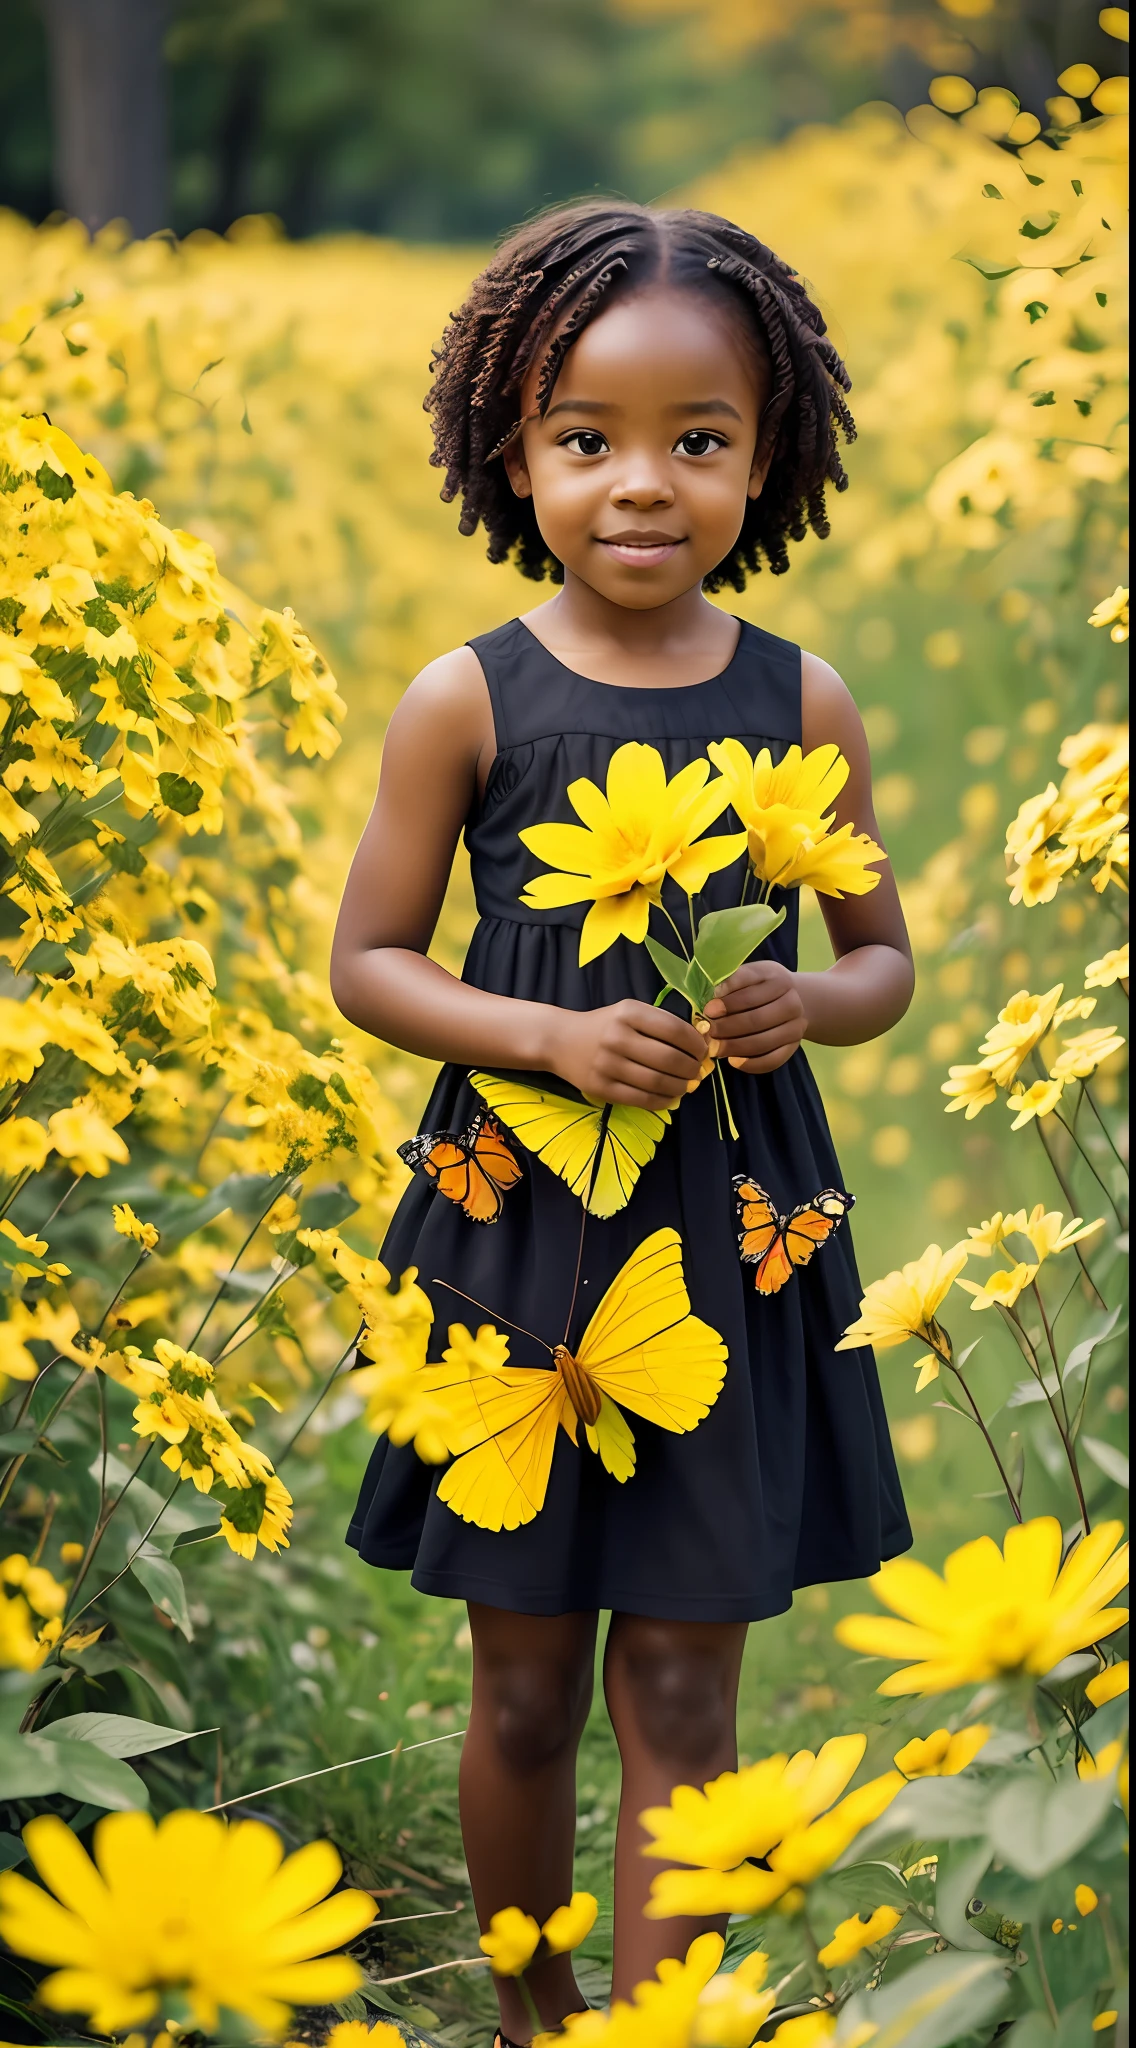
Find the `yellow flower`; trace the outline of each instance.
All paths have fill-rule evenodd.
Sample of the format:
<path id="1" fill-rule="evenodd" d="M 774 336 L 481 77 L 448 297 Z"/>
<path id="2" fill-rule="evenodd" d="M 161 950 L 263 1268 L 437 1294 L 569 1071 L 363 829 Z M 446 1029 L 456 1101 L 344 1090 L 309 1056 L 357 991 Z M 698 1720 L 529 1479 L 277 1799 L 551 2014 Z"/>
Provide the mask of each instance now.
<path id="1" fill-rule="evenodd" d="M 1089 1077 L 1103 1061 L 1122 1048 L 1126 1042 L 1123 1036 L 1108 1026 L 1091 1029 L 1063 1041 L 1062 1050 L 1053 1063 L 1050 1071 L 1053 1079 L 1066 1082 L 1076 1078 L 1083 1079 Z"/>
<path id="2" fill-rule="evenodd" d="M 879 875 L 868 871 L 871 864 L 886 858 L 882 848 L 848 824 L 833 833 L 834 814 L 824 815 L 845 784 L 849 772 L 847 762 L 833 743 L 802 756 L 801 748 L 793 744 L 775 767 L 768 748 L 752 759 L 739 740 L 729 739 L 711 744 L 707 752 L 728 786 L 730 803 L 746 828 L 749 859 L 755 874 L 765 885 L 789 888 L 806 884 L 825 894 L 866 894 L 879 884 Z"/>
<path id="3" fill-rule="evenodd" d="M 1115 2009 L 1108 2009 L 1103 2011 L 1094 2018 L 1091 2024 L 1091 2030 L 1095 2032 L 1104 2032 L 1116 2024 L 1119 2012 Z"/>
<path id="4" fill-rule="evenodd" d="M 984 1064 L 953 1065 L 949 1069 L 949 1080 L 941 1085 L 941 1093 L 956 1098 L 947 1104 L 947 1113 L 964 1110 L 967 1121 L 973 1120 L 983 1108 L 997 1100 L 997 1091 L 988 1069 Z"/>
<path id="5" fill-rule="evenodd" d="M 930 1245 L 920 1259 L 869 1284 L 862 1299 L 860 1320 L 849 1326 L 836 1346 L 836 1350 L 850 1350 L 869 1344 L 878 1349 L 889 1348 L 914 1338 L 941 1349 L 945 1344 L 944 1334 L 936 1321 L 936 1313 L 966 1262 L 970 1247 L 960 1243 L 944 1252 L 937 1244 Z"/>
<path id="6" fill-rule="evenodd" d="M 0 1124 L 0 1174 L 12 1179 L 26 1171 L 39 1172 L 51 1151 L 51 1142 L 45 1129 L 34 1119 L 26 1117 L 14 1117 Z"/>
<path id="7" fill-rule="evenodd" d="M 820 2044 L 827 2043 L 834 2039 L 837 2029 L 837 2020 L 829 2011 L 819 2010 L 814 2013 L 800 2015 L 780 2024 L 771 2038 L 774 2048 L 820 2048 Z"/>
<path id="8" fill-rule="evenodd" d="M 1028 1089 L 1019 1088 L 1011 1092 L 1005 1105 L 1015 1119 L 1010 1129 L 1017 1130 L 1036 1117 L 1044 1117 L 1054 1110 L 1063 1093 L 1064 1081 L 1060 1078 L 1052 1078 L 1047 1081 L 1036 1080 Z"/>
<path id="9" fill-rule="evenodd" d="M 1129 945 L 1127 941 L 1121 948 L 1108 950 L 1104 955 L 1088 964 L 1085 971 L 1085 988 L 1107 988 L 1119 980 L 1127 981 L 1129 977 Z"/>
<path id="10" fill-rule="evenodd" d="M 736 1772 L 725 1773 L 699 1791 L 686 1785 L 675 1788 L 669 1806 L 649 1809 L 639 1817 L 645 1830 L 655 1838 L 646 1854 L 696 1867 L 692 1869 L 668 1869 L 653 1880 L 647 1917 L 726 1912 L 754 1913 L 767 1910 L 794 1887 L 809 1885 L 839 1857 L 864 1827 L 884 1810 L 905 1782 L 897 1771 L 877 1778 L 839 1799 L 863 1757 L 867 1737 L 856 1735 L 830 1739 L 817 1754 L 776 1755 Z"/>
<path id="11" fill-rule="evenodd" d="M 691 2048 L 749 2048 L 758 2030 L 767 2019 L 776 2001 L 776 1992 L 763 1988 L 768 1966 L 768 1957 L 760 1950 L 745 1956 L 734 1971 L 714 1975 L 700 1992 L 689 2039 Z"/>
<path id="12" fill-rule="evenodd" d="M 1 997 L 0 1002 L 0 1087 L 15 1081 L 27 1082 L 42 1061 L 42 1047 L 49 1041 L 46 1021 L 39 1006 L 32 1006 L 9 997 Z"/>
<path id="13" fill-rule="evenodd" d="M 159 1234 L 156 1227 L 139 1219 L 130 1204 L 112 1204 L 112 1214 L 115 1231 L 139 1244 L 145 1251 L 153 1251 L 159 1240 Z"/>
<path id="14" fill-rule="evenodd" d="M 180 1991 L 200 2029 L 215 2033 L 222 2009 L 249 2019 L 261 2030 L 282 2033 L 291 2006 L 333 2003 L 352 1994 L 363 1974 L 350 1959 L 325 1953 L 355 1937 L 375 1916 L 374 1902 L 357 1890 L 330 1893 L 341 1873 L 340 1856 L 327 1840 L 314 1841 L 286 1859 L 276 1832 L 258 1820 L 231 1823 L 194 1811 L 173 1811 L 156 1824 L 147 1812 L 110 1813 L 95 1826 L 93 1863 L 71 1830 L 55 1815 L 40 1815 L 23 1830 L 28 1853 L 49 1891 L 12 1870 L 0 1877 L 0 1933 L 17 1954 L 56 1966 L 38 1987 L 38 1997 L 50 2010 L 83 2014 L 98 2032 L 117 2033 L 155 2017 L 166 1993 Z"/>
<path id="15" fill-rule="evenodd" d="M 1068 803 L 1059 798 L 1056 786 L 1051 780 L 1045 790 L 1023 801 L 1006 832 L 1006 853 L 1023 866 L 1055 836 L 1070 813 Z"/>
<path id="16" fill-rule="evenodd" d="M 1077 849 L 1071 846 L 1044 848 L 1016 865 L 1010 876 L 1012 906 L 1035 907 L 1053 900 L 1063 878 L 1077 863 Z"/>
<path id="17" fill-rule="evenodd" d="M 960 1278 L 959 1285 L 974 1297 L 971 1306 L 973 1311 L 983 1311 L 996 1305 L 1005 1308 L 1010 1308 L 1015 1304 L 1024 1288 L 1036 1277 L 1038 1266 L 1019 1262 L 1009 1269 L 1001 1268 L 993 1272 L 982 1285 Z"/>
<path id="18" fill-rule="evenodd" d="M 541 1939 L 541 1929 L 535 1918 L 516 1907 L 506 1907 L 493 1914 L 488 1930 L 479 1938 L 479 1946 L 488 1957 L 494 1974 L 505 1977 L 521 1975 L 532 1960 Z"/>
<path id="19" fill-rule="evenodd" d="M 1008 1219 L 1020 1233 L 1028 1238 L 1040 1262 L 1058 1254 L 1092 1235 L 1104 1226 L 1105 1219 L 1099 1218 L 1086 1225 L 1078 1215 L 1065 1224 L 1061 1211 L 1046 1212 L 1043 1204 L 1038 1203 L 1027 1217 L 1021 1211 L 1012 1219 Z"/>
<path id="20" fill-rule="evenodd" d="M 1080 1884 L 1075 1887 L 1074 1897 L 1077 1912 L 1081 1918 L 1088 1917 L 1097 1907 L 1099 1903 L 1098 1896 L 1091 1886 L 1084 1884 Z"/>
<path id="21" fill-rule="evenodd" d="M 543 1925 L 542 1932 L 545 1943 L 551 1953 L 566 1953 L 578 1947 L 591 1931 L 598 1913 L 598 1902 L 594 1896 L 585 1892 L 575 1892 L 568 1904 L 558 1907 Z"/>
<path id="22" fill-rule="evenodd" d="M 62 1157 L 72 1163 L 74 1171 L 100 1178 L 106 1176 L 111 1163 L 124 1164 L 129 1162 L 129 1150 L 120 1136 L 86 1100 L 79 1099 L 68 1108 L 57 1111 L 48 1120 L 48 1130 L 53 1148 Z"/>
<path id="23" fill-rule="evenodd" d="M 1094 1707 L 1100 1708 L 1114 1698 L 1121 1696 L 1129 1690 L 1129 1663 L 1127 1659 L 1108 1665 L 1086 1684 L 1086 1695 Z"/>
<path id="24" fill-rule="evenodd" d="M 1041 996 L 1034 996 L 1025 990 L 1018 991 L 1004 1007 L 979 1048 L 985 1066 L 998 1086 L 1008 1087 L 1023 1062 L 1048 1031 L 1062 993 L 1062 984 L 1057 984 Z"/>
<path id="25" fill-rule="evenodd" d="M 986 1257 L 990 1256 L 994 1248 L 1002 1244 L 1007 1236 L 1011 1235 L 1018 1226 L 1013 1215 L 1005 1216 L 999 1211 L 979 1226 L 968 1226 L 968 1249 L 971 1254 Z"/>
<path id="26" fill-rule="evenodd" d="M 706 2041 L 718 2048 L 717 2036 L 693 2033 L 702 2000 L 723 1956 L 724 1942 L 716 1932 L 699 1935 L 688 1948 L 684 1962 L 669 1958 L 658 1965 L 655 1978 L 635 1985 L 631 2001 L 616 2000 L 607 2015 L 594 2011 L 568 2016 L 561 2035 L 539 2035 L 533 2048 L 554 2048 L 554 2041 L 564 2038 L 571 2048 L 644 2048 L 692 2048 Z M 732 2048 L 732 2037 L 726 2036 L 722 2048 Z"/>
<path id="27" fill-rule="evenodd" d="M 884 1695 L 933 1694 L 1021 1670 L 1040 1677 L 1076 1649 L 1082 1649 L 1123 1627 L 1128 1610 L 1106 1605 L 1127 1580 L 1127 1545 L 1116 1551 L 1124 1529 L 1119 1522 L 1102 1523 L 1076 1545 L 1062 1565 L 1060 1524 L 1052 1517 L 1040 1517 L 1008 1530 L 1002 1552 L 991 1538 L 983 1537 L 962 1546 L 947 1558 L 942 1579 L 925 1565 L 908 1558 L 889 1560 L 870 1583 L 878 1599 L 903 1619 L 864 1615 L 847 1616 L 836 1626 L 837 1639 L 864 1654 L 918 1660 L 885 1679 L 878 1690 Z"/>
<path id="28" fill-rule="evenodd" d="M 1100 601 L 1094 608 L 1088 619 L 1089 625 L 1098 629 L 1107 626 L 1111 628 L 1110 637 L 1114 642 L 1121 643 L 1127 639 L 1129 628 L 1129 589 L 1118 584 L 1111 596 Z"/>
<path id="29" fill-rule="evenodd" d="M 631 741 L 615 749 L 608 766 L 606 796 L 586 777 L 569 784 L 567 796 L 582 825 L 547 823 L 527 828 L 518 835 L 531 853 L 562 872 L 537 875 L 526 887 L 520 901 L 538 911 L 591 901 L 580 937 L 579 964 L 594 961 L 622 935 L 639 944 L 646 937 L 651 903 L 658 903 L 668 874 L 689 895 L 702 890 L 709 876 L 733 862 L 745 848 L 745 834 L 721 836 L 694 844 L 727 807 L 730 792 L 721 776 L 708 783 L 709 764 L 704 758 L 691 761 L 668 782 L 662 757 L 655 747 Z"/>
<path id="30" fill-rule="evenodd" d="M 326 2037 L 324 2048 L 405 2048 L 406 2037 L 390 2022 L 380 2020 L 370 2027 L 363 2021 L 342 2022 L 333 2027 Z M 286 2048 L 299 2048 L 299 2044 L 286 2044 Z"/>
<path id="31" fill-rule="evenodd" d="M 882 1905 L 869 1915 L 857 1914 L 839 1923 L 829 1942 L 818 1951 L 818 1960 L 827 1969 L 833 1969 L 847 1964 L 866 1947 L 872 1946 L 894 1931 L 903 1914 L 893 1907 Z"/>
<path id="32" fill-rule="evenodd" d="M 988 1743 L 991 1730 L 987 1724 L 976 1723 L 952 1735 L 945 1729 L 938 1729 L 925 1739 L 913 1738 L 894 1757 L 895 1764 L 908 1780 L 960 1774 Z"/>
<path id="33" fill-rule="evenodd" d="M 1086 1018 L 1095 1010 L 1097 998 L 1091 996 L 1081 995 L 1064 1001 L 1058 1008 L 1052 1021 L 1054 1027 L 1058 1028 L 1068 1021 Z"/>

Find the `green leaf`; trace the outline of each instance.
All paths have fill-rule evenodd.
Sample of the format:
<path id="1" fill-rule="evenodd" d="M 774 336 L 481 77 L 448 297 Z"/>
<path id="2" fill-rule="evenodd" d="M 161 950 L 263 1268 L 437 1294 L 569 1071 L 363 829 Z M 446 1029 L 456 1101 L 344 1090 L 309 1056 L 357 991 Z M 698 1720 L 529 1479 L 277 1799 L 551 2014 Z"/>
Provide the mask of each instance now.
<path id="1" fill-rule="evenodd" d="M 840 1870 L 830 1872 L 826 1878 L 826 1885 L 835 1890 L 857 1909 L 888 1905 L 902 1912 L 911 1907 L 911 1896 L 898 1866 L 882 1861 L 862 1861 Z"/>
<path id="2" fill-rule="evenodd" d="M 0 1871 L 15 1867 L 26 1858 L 26 1851 L 21 1838 L 8 1832 L 0 1832 Z"/>
<path id="3" fill-rule="evenodd" d="M 104 1809 L 120 1811 L 149 1807 L 149 1793 L 144 1781 L 127 1763 L 102 1751 L 92 1744 L 81 1741 L 53 1741 L 46 1735 L 42 1738 L 46 1748 L 55 1752 L 58 1760 L 58 1791 Z"/>
<path id="4" fill-rule="evenodd" d="M 75 484 L 67 473 L 59 474 L 45 461 L 35 475 L 35 481 L 46 499 L 53 500 L 67 501 L 75 495 Z"/>
<path id="5" fill-rule="evenodd" d="M 983 2028 L 982 2039 L 990 2038 L 985 2029 L 1003 2005 L 1009 1990 L 1004 1962 L 992 1957 L 948 1955 L 928 1958 L 876 1993 L 860 1992 L 844 2007 L 835 2039 L 836 2048 L 866 2022 L 875 2026 L 871 2048 L 947 2048 Z"/>
<path id="6" fill-rule="evenodd" d="M 0 1435 L 0 1453 L 13 1456 L 24 1454 L 33 1448 L 38 1439 L 38 1431 L 33 1427 L 22 1427 Z"/>
<path id="7" fill-rule="evenodd" d="M 1039 300 L 1035 300 L 1028 303 L 1025 309 L 1032 324 L 1034 324 L 1048 313 L 1049 308 L 1047 304 Z"/>
<path id="8" fill-rule="evenodd" d="M 1018 1777 L 991 1797 L 988 1790 L 982 1791 L 987 1812 L 986 1831 L 995 1851 L 1002 1860 L 1026 1877 L 1041 1878 L 1069 1861 L 1092 1838 L 1107 1817 L 1116 1791 L 1111 1779 L 1081 1781 L 1073 1777 L 1051 1782 L 1032 1775 Z"/>
<path id="9" fill-rule="evenodd" d="M 146 1541 L 132 1557 L 129 1569 L 145 1588 L 158 1608 L 170 1618 L 188 1640 L 193 1640 L 194 1631 L 189 1615 L 187 1598 L 181 1572 L 152 1542 Z"/>
<path id="10" fill-rule="evenodd" d="M 969 1776 L 918 1780 L 905 1787 L 881 1817 L 864 1831 L 842 1863 L 842 1868 L 876 1853 L 890 1842 L 933 1842 L 979 1837 L 985 1833 L 990 1789 Z"/>
<path id="11" fill-rule="evenodd" d="M 972 1926 L 966 1915 L 966 1905 L 980 1890 L 981 1882 L 991 1861 L 991 1846 L 984 1837 L 976 1840 L 962 1840 L 948 1844 L 940 1853 L 935 1886 L 934 1913 L 936 1926 L 954 1948 L 990 1955 L 994 1944 Z"/>
<path id="12" fill-rule="evenodd" d="M 51 1740 L 66 1739 L 91 1743 L 107 1755 L 118 1758 L 130 1758 L 183 1742 L 199 1731 L 175 1729 L 120 1714 L 92 1712 L 84 1712 L 64 1717 L 47 1725 L 41 1732 Z"/>
<path id="13" fill-rule="evenodd" d="M 1092 1460 L 1105 1475 L 1116 1484 L 1127 1490 L 1130 1483 L 1130 1468 L 1128 1456 L 1120 1449 L 1094 1436 L 1083 1435 L 1081 1441 Z"/>
<path id="14" fill-rule="evenodd" d="M 982 187 L 983 196 L 1001 200 L 1003 196 L 997 187 L 991 183 L 987 183 Z"/>
<path id="15" fill-rule="evenodd" d="M 769 905 L 756 904 L 736 907 L 708 913 L 699 922 L 695 939 L 695 959 L 715 987 L 725 980 L 784 922 L 785 909 L 774 911 Z"/>
<path id="16" fill-rule="evenodd" d="M 358 1210 L 359 1204 L 342 1181 L 320 1185 L 305 1195 L 301 1205 L 301 1225 L 305 1228 L 327 1229 L 337 1226 Z"/>
<path id="17" fill-rule="evenodd" d="M 146 1214 L 160 1229 L 163 1253 L 172 1248 L 231 1208 L 238 1215 L 250 1217 L 267 1209 L 275 1198 L 290 1182 L 290 1175 L 232 1174 L 203 1197 L 174 1196 L 168 1203 L 154 1201 L 147 1190 L 139 1190 L 140 1198 L 145 1191 L 149 1205 Z"/>
<path id="18" fill-rule="evenodd" d="M 167 808 L 180 815 L 189 816 L 198 811 L 203 795 L 202 786 L 196 782 L 172 771 L 163 771 L 158 778 L 162 801 Z"/>
<path id="19" fill-rule="evenodd" d="M 1059 214 L 1050 209 L 1047 221 L 1043 224 L 1038 223 L 1029 216 L 1024 220 L 1019 230 L 1020 234 L 1027 239 L 1036 240 L 1042 239 L 1051 233 L 1059 218 Z"/>
<path id="20" fill-rule="evenodd" d="M 682 994 L 699 1009 L 701 1005 L 694 992 L 694 984 L 691 979 L 691 970 L 694 964 L 685 960 L 649 936 L 644 940 L 648 953 L 667 986 Z M 709 993 L 704 999 L 709 1001 Z"/>

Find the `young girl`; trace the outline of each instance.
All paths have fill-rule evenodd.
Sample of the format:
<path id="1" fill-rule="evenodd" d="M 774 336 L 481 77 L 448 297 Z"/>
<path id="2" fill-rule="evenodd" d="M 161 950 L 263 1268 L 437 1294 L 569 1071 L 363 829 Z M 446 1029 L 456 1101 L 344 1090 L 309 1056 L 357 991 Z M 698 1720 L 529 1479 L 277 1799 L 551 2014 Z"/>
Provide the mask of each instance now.
<path id="1" fill-rule="evenodd" d="M 836 430 L 851 438 L 847 374 L 796 274 L 747 232 L 713 215 L 588 201 L 540 217 L 507 240 L 447 329 L 429 398 L 446 500 L 462 495 L 461 532 L 487 531 L 490 558 L 561 586 L 547 603 L 427 665 L 391 719 L 378 797 L 348 880 L 333 952 L 333 990 L 343 1014 L 384 1040 L 445 1063 L 410 1157 L 418 1165 L 381 1252 L 394 1278 L 414 1266 L 436 1310 L 430 1359 L 441 1359 L 450 1323 L 493 1324 L 502 1337 L 464 1368 L 469 1385 L 507 1359 L 568 1388 L 546 1476 L 512 1464 L 513 1510 L 494 1515 L 438 1468 L 383 1440 L 373 1452 L 348 1540 L 375 1566 L 411 1570 L 418 1590 L 467 1601 L 473 1640 L 473 1707 L 461 1765 L 461 1825 L 479 1920 L 516 1905 L 542 1921 L 572 1894 L 576 1750 L 590 1705 L 599 1610 L 611 1610 L 602 1679 L 624 1769 L 616 1854 L 614 1995 L 626 1996 L 663 1956 L 681 1954 L 701 1923 L 643 1918 L 654 1865 L 642 1858 L 641 1810 L 736 1766 L 735 1701 L 747 1624 L 789 1608 L 794 1587 L 867 1575 L 911 1542 L 871 1351 L 835 1352 L 860 1296 L 837 1161 L 802 1043 L 857 1044 L 888 1030 L 908 1007 L 914 978 L 898 893 L 886 863 L 871 894 L 822 898 L 836 964 L 816 974 L 796 970 L 796 891 L 773 892 L 786 914 L 779 931 L 704 1002 L 702 1035 L 675 994 L 659 1007 L 660 975 L 640 940 L 645 925 L 672 948 L 688 897 L 671 875 L 537 878 L 558 845 L 600 845 L 607 799 L 646 832 L 676 794 L 664 784 L 725 739 L 756 755 L 835 744 L 850 767 L 836 819 L 875 837 L 867 741 L 849 692 L 828 664 L 710 604 L 703 593 L 788 567 L 787 540 L 826 534 L 825 483 L 845 487 Z M 634 1471 L 591 1427 L 604 1404 L 568 1373 L 596 1306 L 650 1239 L 669 1261 L 703 1374 L 701 1404 L 660 1426 L 634 1407 Z M 613 1104 L 603 1128 L 647 1131 L 616 1206 L 588 1214 L 597 1168 L 575 1182 L 510 1103 L 509 1076 L 522 1103 L 553 1096 L 552 1118 Z M 768 1194 L 774 1221 L 827 1191 L 827 1242 L 767 1292 L 744 1257 L 743 1178 Z M 458 837 L 464 831 L 480 915 L 460 982 L 428 956 Z M 584 2006 L 568 1957 L 546 1957 L 526 1977 L 546 2027 Z M 513 1982 L 500 1978 L 501 2048 L 531 2041 L 533 2027 Z M 732 865 L 702 877 L 701 909 L 738 904 L 744 836 Z M 707 814 L 736 836 L 737 818 L 712 798 Z M 632 1433 L 610 1401 L 597 1427 Z M 634 779 L 650 747 L 666 771 Z"/>

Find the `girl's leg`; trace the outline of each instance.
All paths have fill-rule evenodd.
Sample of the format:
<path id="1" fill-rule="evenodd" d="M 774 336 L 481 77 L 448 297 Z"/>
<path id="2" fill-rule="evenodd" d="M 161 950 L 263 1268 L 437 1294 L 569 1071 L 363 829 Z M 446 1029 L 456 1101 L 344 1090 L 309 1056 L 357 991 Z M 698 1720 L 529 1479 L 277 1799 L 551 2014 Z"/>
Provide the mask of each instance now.
<path id="1" fill-rule="evenodd" d="M 597 1614 L 584 1612 L 552 1617 L 522 1615 L 471 1602 L 469 1612 L 473 1643 L 472 1711 L 460 1765 L 460 1812 L 467 1864 L 481 1929 L 501 1907 L 518 1906 L 542 1922 L 572 1894 L 575 1823 L 575 1758 L 592 1695 Z M 546 2027 L 586 2004 L 575 1983 L 570 1956 L 539 1962 L 525 1977 Z M 512 1980 L 497 1979 L 502 2026 L 511 2039 L 528 2043 L 534 2030 L 520 1994 Z"/>
<path id="2" fill-rule="evenodd" d="M 621 1754 L 623 1773 L 616 1853 L 613 1997 L 629 1998 L 635 1983 L 653 1976 L 657 1963 L 665 1957 L 682 1957 L 691 1940 L 710 1926 L 725 1931 L 725 1918 L 648 1920 L 643 1917 L 652 1878 L 664 1865 L 639 1853 L 647 1837 L 637 1817 L 648 1806 L 667 1804 L 677 1783 L 701 1784 L 736 1765 L 736 1699 L 747 1625 L 663 1621 L 613 1613 L 603 1666 L 606 1699 Z"/>

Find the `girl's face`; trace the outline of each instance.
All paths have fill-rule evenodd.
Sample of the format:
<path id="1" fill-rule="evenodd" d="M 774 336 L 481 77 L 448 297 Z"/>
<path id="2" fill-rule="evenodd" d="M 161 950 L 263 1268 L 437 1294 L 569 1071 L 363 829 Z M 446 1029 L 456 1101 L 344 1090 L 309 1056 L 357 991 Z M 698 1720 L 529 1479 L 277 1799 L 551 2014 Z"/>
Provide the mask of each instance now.
<path id="1" fill-rule="evenodd" d="M 747 502 L 762 489 L 770 453 L 759 445 L 759 425 L 769 379 L 757 347 L 727 303 L 708 293 L 658 286 L 628 294 L 594 319 L 569 351 L 544 418 L 531 418 L 503 458 L 515 492 L 532 497 L 541 535 L 567 571 L 619 606 L 648 611 L 691 591 L 729 551 L 740 532 Z M 522 400 L 526 414 L 533 404 L 540 363 L 533 366 Z"/>

